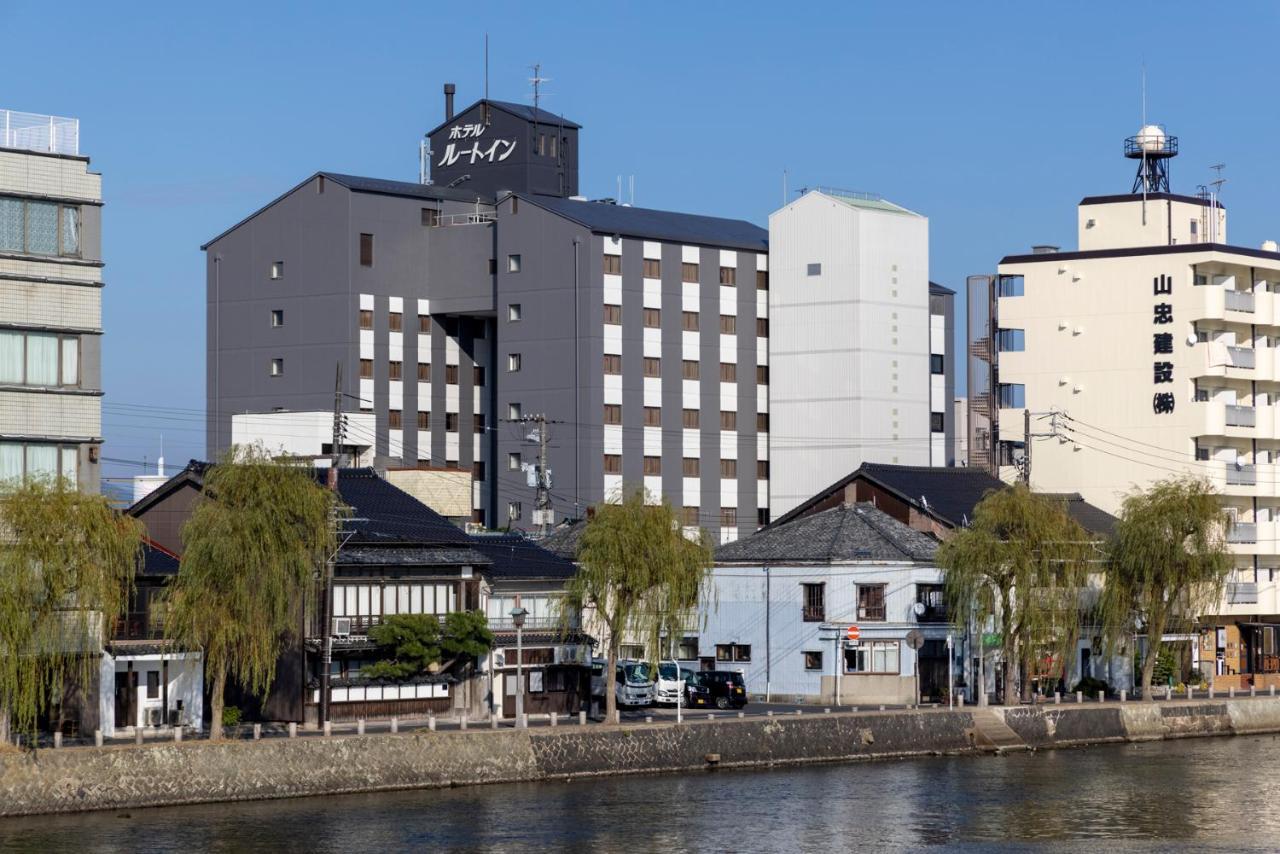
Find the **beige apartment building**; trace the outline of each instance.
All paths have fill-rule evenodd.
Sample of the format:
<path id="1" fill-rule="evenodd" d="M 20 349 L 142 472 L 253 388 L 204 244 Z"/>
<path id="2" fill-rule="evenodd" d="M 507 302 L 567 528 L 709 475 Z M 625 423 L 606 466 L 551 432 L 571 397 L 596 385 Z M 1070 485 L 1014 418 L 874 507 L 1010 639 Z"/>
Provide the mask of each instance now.
<path id="1" fill-rule="evenodd" d="M 1216 613 L 1203 615 L 1196 633 L 1183 637 L 1186 660 L 1222 687 L 1280 682 L 1280 430 L 1280 254 L 1272 241 L 1257 249 L 1227 244 L 1226 211 L 1208 191 L 1190 197 L 1167 192 L 1167 183 L 1143 186 L 1141 170 L 1133 194 L 1084 198 L 1078 206 L 1079 250 L 1063 252 L 1049 246 L 1001 260 L 997 275 L 970 277 L 970 461 L 1009 481 L 1027 472 L 1037 492 L 1079 492 L 1085 500 L 1115 514 L 1127 493 L 1173 474 L 1193 474 L 1210 480 L 1236 521 L 1230 537 L 1236 568 Z"/>
<path id="2" fill-rule="evenodd" d="M 86 491 L 98 491 L 101 436 L 101 341 L 102 329 L 101 176 L 89 170 L 89 159 L 79 153 L 79 120 L 0 109 L 0 481 L 28 477 L 64 477 Z"/>

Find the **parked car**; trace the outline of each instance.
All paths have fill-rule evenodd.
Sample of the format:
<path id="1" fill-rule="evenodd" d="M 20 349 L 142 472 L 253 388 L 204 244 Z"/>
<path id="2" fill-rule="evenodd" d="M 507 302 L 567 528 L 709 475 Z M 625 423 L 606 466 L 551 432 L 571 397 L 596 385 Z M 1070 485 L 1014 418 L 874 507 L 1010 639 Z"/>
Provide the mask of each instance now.
<path id="1" fill-rule="evenodd" d="M 675 661 L 659 662 L 656 686 L 656 705 L 675 705 L 681 689 L 680 680 L 688 681 L 694 674 L 692 670 L 678 666 Z"/>
<path id="2" fill-rule="evenodd" d="M 632 660 L 618 661 L 616 668 L 615 700 L 619 707 L 636 707 L 653 705 L 655 697 L 655 684 L 649 663 Z M 592 659 L 591 689 L 593 697 L 603 701 L 606 689 L 605 669 L 608 662 L 602 658 Z"/>
<path id="3" fill-rule="evenodd" d="M 745 681 L 741 673 L 729 671 L 704 671 L 692 674 L 686 680 L 686 694 L 687 702 L 690 707 L 714 705 L 718 709 L 743 708 L 747 703 L 747 694 L 745 688 Z"/>

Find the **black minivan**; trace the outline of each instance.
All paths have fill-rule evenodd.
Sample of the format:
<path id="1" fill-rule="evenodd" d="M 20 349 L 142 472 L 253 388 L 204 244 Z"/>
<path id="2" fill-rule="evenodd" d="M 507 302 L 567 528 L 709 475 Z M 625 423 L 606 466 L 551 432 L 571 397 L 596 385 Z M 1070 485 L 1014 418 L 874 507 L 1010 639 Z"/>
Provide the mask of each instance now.
<path id="1" fill-rule="evenodd" d="M 689 707 L 714 705 L 718 709 L 742 709 L 747 703 L 747 697 L 743 675 L 739 672 L 725 671 L 700 671 L 686 679 L 686 691 L 687 703 Z"/>

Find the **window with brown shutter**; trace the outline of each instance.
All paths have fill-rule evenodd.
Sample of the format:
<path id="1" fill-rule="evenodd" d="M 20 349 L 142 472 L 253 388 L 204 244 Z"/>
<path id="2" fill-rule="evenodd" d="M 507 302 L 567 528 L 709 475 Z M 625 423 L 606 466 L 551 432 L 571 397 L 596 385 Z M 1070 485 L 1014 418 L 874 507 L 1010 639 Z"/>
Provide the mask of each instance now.
<path id="1" fill-rule="evenodd" d="M 643 475 L 656 476 L 661 474 L 661 457 L 655 456 L 645 456 L 643 459 Z"/>
<path id="2" fill-rule="evenodd" d="M 400 361 L 390 361 L 388 364 L 388 375 L 389 379 L 395 381 L 402 380 L 403 376 L 403 363 Z"/>
<path id="3" fill-rule="evenodd" d="M 607 254 L 603 256 L 603 273 L 613 275 L 621 275 L 621 259 L 619 255 Z"/>
<path id="4" fill-rule="evenodd" d="M 825 583 L 803 583 L 802 588 L 802 621 L 807 622 L 823 622 L 825 618 Z"/>
<path id="5" fill-rule="evenodd" d="M 661 377 L 661 359 L 653 357 L 645 357 L 643 360 L 643 375 L 646 377 Z"/>
<path id="6" fill-rule="evenodd" d="M 473 366 L 473 385 L 477 387 L 483 387 L 485 384 L 485 368 L 482 366 Z"/>
<path id="7" fill-rule="evenodd" d="M 431 330 L 431 319 L 429 315 L 421 314 L 418 317 L 418 332 L 424 334 L 430 334 Z"/>
<path id="8" fill-rule="evenodd" d="M 643 325 L 647 328 L 661 328 L 661 310 L 654 308 L 645 308 L 643 311 Z"/>
<path id="9" fill-rule="evenodd" d="M 720 329 L 721 333 L 730 334 L 736 333 L 736 316 L 730 315 L 720 315 Z"/>
<path id="10" fill-rule="evenodd" d="M 757 432 L 769 432 L 769 413 L 758 413 L 756 419 Z"/>
<path id="11" fill-rule="evenodd" d="M 622 460 L 621 455 L 613 454 L 605 454 L 603 457 L 603 471 L 607 474 L 620 474 L 622 470 Z"/>
<path id="12" fill-rule="evenodd" d="M 768 337 L 769 333 L 769 323 L 768 318 L 757 318 L 756 323 L 756 332 L 758 337 Z"/>
<path id="13" fill-rule="evenodd" d="M 699 267 L 698 263 L 683 262 L 682 265 L 682 282 L 697 283 L 699 280 Z"/>
<path id="14" fill-rule="evenodd" d="M 737 461 L 733 459 L 721 459 L 720 464 L 720 472 L 722 478 L 733 479 L 737 478 Z"/>
<path id="15" fill-rule="evenodd" d="M 682 314 L 682 328 L 686 331 L 697 331 L 699 328 L 699 316 L 698 312 L 690 311 L 684 311 Z"/>
<path id="16" fill-rule="evenodd" d="M 696 506 L 686 506 L 682 508 L 682 517 L 683 525 L 687 527 L 697 527 L 699 524 L 699 508 Z"/>
<path id="17" fill-rule="evenodd" d="M 765 365 L 758 365 L 756 371 L 756 376 L 757 384 L 766 385 L 769 383 L 769 366 Z"/>
<path id="18" fill-rule="evenodd" d="M 607 425 L 620 425 L 622 421 L 621 405 L 615 404 L 605 404 L 603 408 L 603 423 Z"/>
<path id="19" fill-rule="evenodd" d="M 695 409 L 683 409 L 683 427 L 689 429 L 697 429 L 700 425 L 700 417 L 699 410 Z"/>
<path id="20" fill-rule="evenodd" d="M 646 278 L 661 278 L 660 264 L 660 260 L 654 259 L 644 259 L 643 264 L 643 276 Z"/>
<path id="21" fill-rule="evenodd" d="M 720 380 L 723 382 L 736 382 L 737 378 L 736 369 L 736 364 L 732 363 L 720 363 Z"/>
<path id="22" fill-rule="evenodd" d="M 430 382 L 430 363 L 418 363 L 417 368 L 417 378 L 419 382 Z"/>
<path id="23" fill-rule="evenodd" d="M 767 271 L 759 270 L 756 274 L 756 285 L 758 290 L 768 290 L 769 286 L 769 275 Z"/>
<path id="24" fill-rule="evenodd" d="M 661 426 L 661 409 L 658 407 L 644 407 L 644 425 L 656 427 Z"/>
<path id="25" fill-rule="evenodd" d="M 360 233 L 360 262 L 361 266 L 372 267 L 374 262 L 374 236 L 369 233 Z"/>
<path id="26" fill-rule="evenodd" d="M 689 360 L 682 361 L 682 376 L 684 379 L 695 380 L 699 379 L 700 373 L 700 362 Z"/>
<path id="27" fill-rule="evenodd" d="M 622 323 L 622 307 L 618 305 L 604 304 L 604 324 L 619 325 Z"/>
<path id="28" fill-rule="evenodd" d="M 373 310 L 359 310 L 359 328 L 363 330 L 371 330 L 373 327 Z"/>
<path id="29" fill-rule="evenodd" d="M 684 477 L 698 477 L 700 474 L 700 462 L 699 458 L 693 458 L 685 457 L 682 461 L 682 472 Z"/>
<path id="30" fill-rule="evenodd" d="M 389 315 L 389 331 L 394 332 L 399 332 L 403 330 L 403 314 L 400 312 L 391 312 Z"/>
<path id="31" fill-rule="evenodd" d="M 359 377 L 363 379 L 373 379 L 373 359 L 361 359 L 359 366 Z"/>
<path id="32" fill-rule="evenodd" d="M 459 432 L 459 413 L 446 413 L 445 420 L 445 428 L 447 432 Z"/>
<path id="33" fill-rule="evenodd" d="M 402 429 L 402 411 L 398 409 L 394 409 L 388 411 L 388 429 Z"/>
<path id="34" fill-rule="evenodd" d="M 858 621 L 882 621 L 886 620 L 885 599 L 885 584 L 863 585 L 859 584 L 858 589 L 857 616 Z"/>
<path id="35" fill-rule="evenodd" d="M 765 460 L 757 460 L 757 478 L 761 480 L 767 480 L 769 477 L 769 461 Z"/>
<path id="36" fill-rule="evenodd" d="M 737 515 L 736 508 L 721 508 L 720 521 L 722 527 L 736 527 L 737 523 Z"/>
<path id="37" fill-rule="evenodd" d="M 603 370 L 605 374 L 612 375 L 621 375 L 621 356 L 614 354 L 605 354 L 603 358 Z"/>
<path id="38" fill-rule="evenodd" d="M 721 430 L 736 430 L 736 412 L 732 411 L 721 411 L 720 416 Z"/>
<path id="39" fill-rule="evenodd" d="M 446 371 L 445 380 L 447 385 L 459 385 L 459 365 L 446 365 Z"/>
<path id="40" fill-rule="evenodd" d="M 430 426 L 430 413 L 426 411 L 419 411 L 417 414 L 417 426 L 419 430 L 429 430 Z"/>
<path id="41" fill-rule="evenodd" d="M 720 269 L 720 284 L 728 286 L 736 285 L 736 268 L 722 266 Z"/>

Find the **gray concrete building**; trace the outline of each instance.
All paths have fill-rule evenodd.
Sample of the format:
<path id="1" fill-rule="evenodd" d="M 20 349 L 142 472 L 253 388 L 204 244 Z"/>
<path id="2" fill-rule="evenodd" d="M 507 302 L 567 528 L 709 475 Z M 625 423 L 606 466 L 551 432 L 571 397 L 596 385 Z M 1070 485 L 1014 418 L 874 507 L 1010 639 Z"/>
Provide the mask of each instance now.
<path id="1" fill-rule="evenodd" d="M 212 457 L 230 445 L 233 414 L 275 412 L 281 418 L 332 409 L 339 365 L 343 410 L 372 412 L 373 428 L 349 423 L 343 445 L 372 447 L 376 466 L 467 468 L 473 472 L 473 519 L 490 527 L 531 528 L 570 517 L 634 484 L 671 501 L 689 527 L 704 527 L 726 542 L 768 520 L 768 252 L 766 231 L 747 222 L 645 209 L 577 197 L 578 124 L 526 105 L 481 100 L 455 117 L 447 89 L 446 121 L 428 135 L 432 183 L 398 182 L 319 172 L 206 244 L 208 287 L 208 452 Z M 538 483 L 549 491 L 550 513 L 534 515 Z M 537 467 L 545 430 L 547 466 Z"/>
<path id="2" fill-rule="evenodd" d="M 99 455 L 101 444 L 101 344 L 102 328 L 101 175 L 89 170 L 89 158 L 79 153 L 79 120 L 0 109 L 0 482 L 25 478 L 63 478 L 86 491 L 97 492 L 100 484 Z"/>

